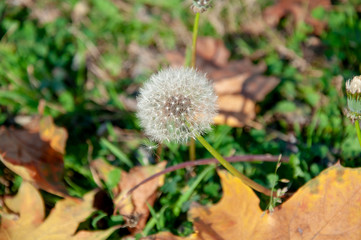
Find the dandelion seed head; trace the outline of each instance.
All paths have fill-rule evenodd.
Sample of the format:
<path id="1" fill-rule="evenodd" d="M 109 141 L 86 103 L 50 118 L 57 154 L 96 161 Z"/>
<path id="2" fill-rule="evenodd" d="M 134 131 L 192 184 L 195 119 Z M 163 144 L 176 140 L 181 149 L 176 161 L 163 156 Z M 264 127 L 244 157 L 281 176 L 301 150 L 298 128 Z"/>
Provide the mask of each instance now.
<path id="1" fill-rule="evenodd" d="M 205 75 L 191 68 L 169 68 L 152 75 L 151 77 L 140 90 L 140 94 L 137 99 L 137 106 L 138 108 L 137 115 L 140 120 L 141 125 L 144 129 L 146 134 L 153 140 L 157 142 L 174 141 L 181 143 L 187 142 L 189 138 L 194 138 L 210 129 L 213 119 L 217 112 L 216 98 L 211 82 L 207 79 Z"/>
<path id="2" fill-rule="evenodd" d="M 361 119 L 361 76 L 356 76 L 351 80 L 346 81 L 347 106 L 349 108 L 346 110 L 346 114 L 348 118 L 350 118 L 352 122 Z"/>
<path id="3" fill-rule="evenodd" d="M 346 83 L 346 91 L 353 94 L 356 93 L 360 93 L 361 91 L 361 76 L 355 76 L 352 80 L 348 80 Z"/>
<path id="4" fill-rule="evenodd" d="M 196 13 L 202 13 L 206 11 L 211 5 L 211 1 L 213 0 L 193 0 L 193 5 L 192 3 L 191 9 Z"/>

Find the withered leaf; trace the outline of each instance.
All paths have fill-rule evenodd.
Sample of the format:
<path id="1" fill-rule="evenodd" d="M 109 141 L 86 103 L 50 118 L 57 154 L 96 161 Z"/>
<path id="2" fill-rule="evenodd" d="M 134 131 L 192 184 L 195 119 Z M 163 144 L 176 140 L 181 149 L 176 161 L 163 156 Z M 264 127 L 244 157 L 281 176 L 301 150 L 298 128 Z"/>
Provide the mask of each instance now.
<path id="1" fill-rule="evenodd" d="M 84 199 L 75 200 L 72 198 L 66 198 L 57 202 L 55 208 L 51 210 L 49 215 L 45 220 L 45 210 L 44 203 L 38 190 L 28 182 L 24 181 L 15 197 L 6 196 L 4 199 L 5 206 L 14 212 L 19 213 L 19 219 L 9 219 L 2 217 L 0 228 L 0 240 L 8 240 L 53 239 L 64 239 L 75 240 L 80 239 L 99 240 L 104 239 L 110 235 L 117 227 L 113 227 L 103 231 L 76 231 L 80 223 L 86 219 L 95 210 L 92 206 L 95 192 L 91 192 L 85 195 Z"/>
<path id="2" fill-rule="evenodd" d="M 67 134 L 66 130 L 55 126 L 51 117 L 46 117 L 39 120 L 35 120 L 27 129 L 7 129 L 4 127 L 0 127 L 0 152 L 3 156 L 0 160 L 10 169 L 21 176 L 24 179 L 33 182 L 39 187 L 54 194 L 62 195 L 66 195 L 66 188 L 62 181 L 64 169 L 63 160 L 63 156 Z"/>
<path id="3" fill-rule="evenodd" d="M 140 166 L 132 168 L 129 173 L 121 170 L 121 178 L 119 184 L 111 190 L 115 196 L 114 202 L 115 208 L 114 214 L 119 214 L 124 216 L 128 221 L 128 229 L 133 234 L 141 231 L 145 225 L 149 214 L 149 210 L 147 203 L 152 206 L 156 198 L 156 191 L 163 183 L 164 176 L 158 177 L 142 185 L 134 191 L 131 195 L 127 196 L 127 192 L 143 180 L 160 171 L 165 168 L 166 162 L 164 161 L 154 166 Z M 115 167 L 105 162 L 104 160 L 99 159 L 91 162 L 91 167 L 96 179 L 107 181 L 109 174 Z"/>
<path id="4" fill-rule="evenodd" d="M 314 27 L 314 32 L 317 34 L 321 34 L 326 25 L 326 23 L 319 20 L 314 19 L 311 15 L 311 11 L 315 8 L 321 6 L 327 9 L 331 7 L 331 0 L 279 0 L 276 4 L 265 9 L 264 14 L 264 18 L 267 24 L 271 26 L 275 26 L 279 23 L 280 19 L 288 15 L 292 15 L 295 19 L 295 23 L 298 23 L 304 21 Z"/>
<path id="5" fill-rule="evenodd" d="M 204 59 L 204 60 L 213 62 L 216 66 L 222 67 L 226 66 L 228 62 L 228 58 L 230 57 L 230 53 L 225 46 L 221 39 L 215 39 L 211 37 L 203 37 L 198 39 L 197 44 L 197 54 Z"/>

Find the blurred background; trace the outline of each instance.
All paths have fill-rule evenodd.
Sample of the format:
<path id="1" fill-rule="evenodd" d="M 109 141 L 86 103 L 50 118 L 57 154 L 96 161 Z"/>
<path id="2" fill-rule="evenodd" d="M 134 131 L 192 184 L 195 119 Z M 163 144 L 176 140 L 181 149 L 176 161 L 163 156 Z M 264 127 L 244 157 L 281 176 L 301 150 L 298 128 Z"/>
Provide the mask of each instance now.
<path id="1" fill-rule="evenodd" d="M 361 166 L 360 155 L 361 151 L 353 124 L 344 115 L 346 100 L 344 93 L 345 80 L 361 73 L 361 1 L 354 0 L 214 0 L 212 8 L 200 16 L 197 68 L 207 73 L 213 81 L 219 98 L 220 114 L 216 117 L 214 129 L 204 137 L 224 156 L 256 154 L 269 154 L 289 157 L 289 163 L 282 164 L 275 175 L 276 162 L 251 162 L 234 163 L 235 167 L 252 179 L 269 188 L 275 185 L 277 179 L 289 180 L 278 184 L 277 188 L 287 187 L 291 193 L 326 168 L 340 161 L 342 165 L 352 167 Z M 134 166 L 157 163 L 156 147 L 143 134 L 135 115 L 138 90 L 151 74 L 166 66 L 178 66 L 186 64 L 189 58 L 194 15 L 190 8 L 192 1 L 172 0 L 53 0 L 5 0 L 0 2 L 0 126 L 17 128 L 31 121 L 29 117 L 41 114 L 52 117 L 57 125 L 66 128 L 68 135 L 64 160 L 64 181 L 70 195 L 79 197 L 97 186 L 89 167 L 90 162 L 95 159 L 103 159 L 120 169 L 128 171 Z M 179 216 L 173 212 L 174 203 L 205 167 L 194 168 L 195 175 L 184 169 L 166 175 L 165 182 L 156 198 L 154 211 L 161 215 L 164 223 L 148 229 L 144 235 L 166 230 L 182 236 L 192 233 L 191 223 L 187 221 L 186 214 L 191 202 L 197 201 L 203 204 L 217 202 L 221 198 L 219 180 L 215 171 L 210 171 L 182 205 Z M 164 145 L 159 157 L 167 161 L 169 166 L 189 160 L 188 147 L 170 143 Z M 22 179 L 0 163 L 0 195 L 16 192 Z M 58 198 L 43 191 L 47 207 L 53 207 Z M 210 154 L 197 144 L 197 159 L 209 158 Z M 120 176 L 114 173 L 104 188 L 113 188 Z M 268 199 L 261 196 L 261 206 L 266 207 Z M 122 236 L 123 232 L 119 231 L 114 236 Z"/>

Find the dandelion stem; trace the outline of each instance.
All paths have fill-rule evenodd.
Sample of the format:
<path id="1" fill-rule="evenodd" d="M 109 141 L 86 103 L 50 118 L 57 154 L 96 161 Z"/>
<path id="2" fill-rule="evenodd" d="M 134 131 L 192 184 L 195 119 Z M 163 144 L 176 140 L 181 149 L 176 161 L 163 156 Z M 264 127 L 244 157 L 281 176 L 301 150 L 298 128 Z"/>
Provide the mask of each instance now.
<path id="1" fill-rule="evenodd" d="M 241 173 L 235 168 L 218 153 L 202 136 L 198 135 L 197 139 L 214 157 L 231 173 L 235 176 L 242 180 L 243 183 L 257 191 L 269 196 L 273 195 L 270 190 L 264 187 L 250 179 Z"/>
<path id="2" fill-rule="evenodd" d="M 156 153 L 157 159 L 156 157 L 156 162 L 160 162 L 161 160 L 161 155 L 163 150 L 163 146 L 162 143 L 160 143 L 157 148 Z"/>
<path id="3" fill-rule="evenodd" d="M 359 122 L 357 119 L 355 122 L 355 126 L 358 139 L 360 145 L 361 147 L 361 132 Z"/>
<path id="4" fill-rule="evenodd" d="M 189 149 L 189 158 L 192 162 L 193 161 L 196 159 L 196 153 L 195 140 L 192 138 L 190 142 Z"/>
<path id="5" fill-rule="evenodd" d="M 193 30 L 192 47 L 192 52 L 191 67 L 194 68 L 196 64 L 196 46 L 198 33 L 199 21 L 200 13 L 196 13 L 195 19 L 194 22 Z"/>
<path id="6" fill-rule="evenodd" d="M 196 47 L 198 32 L 199 23 L 199 19 L 200 13 L 196 13 L 196 14 L 193 27 L 193 31 L 192 46 L 192 52 L 191 57 L 192 55 L 191 62 L 191 67 L 194 68 L 195 68 L 196 62 Z M 189 155 L 191 161 L 194 161 L 196 158 L 196 153 L 195 140 L 192 138 L 190 142 Z"/>

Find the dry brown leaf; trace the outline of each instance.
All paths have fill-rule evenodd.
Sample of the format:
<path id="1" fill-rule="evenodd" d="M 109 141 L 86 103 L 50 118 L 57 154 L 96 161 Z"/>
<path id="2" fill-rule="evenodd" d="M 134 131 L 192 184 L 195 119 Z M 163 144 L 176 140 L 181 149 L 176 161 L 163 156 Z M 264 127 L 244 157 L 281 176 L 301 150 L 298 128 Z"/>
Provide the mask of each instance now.
<path id="1" fill-rule="evenodd" d="M 241 127 L 255 117 L 256 113 L 256 102 L 263 100 L 267 94 L 275 88 L 279 84 L 279 79 L 274 77 L 267 77 L 262 75 L 266 70 L 266 65 L 262 62 L 256 65 L 248 59 L 228 61 L 230 54 L 222 41 L 208 37 L 206 38 L 199 38 L 197 45 L 197 52 L 198 56 L 196 65 L 201 71 L 205 72 L 210 79 L 214 80 L 214 86 L 216 93 L 219 97 L 218 103 L 219 107 L 219 113 L 213 121 L 217 124 L 226 124 L 235 127 Z M 166 57 L 172 66 L 181 66 L 185 63 L 183 55 L 177 52 L 169 52 Z"/>
<path id="2" fill-rule="evenodd" d="M 143 230 L 149 215 L 149 210 L 147 203 L 152 206 L 155 202 L 158 187 L 163 185 L 164 176 L 156 178 L 142 185 L 138 188 L 129 196 L 125 196 L 129 190 L 146 178 L 164 169 L 167 162 L 164 161 L 154 166 L 143 166 L 135 167 L 128 172 L 122 171 L 121 175 L 121 179 L 117 187 L 112 190 L 115 196 L 114 202 L 115 208 L 114 214 L 119 214 L 124 216 L 127 218 L 129 231 L 133 234 Z M 100 180 L 107 181 L 108 175 L 115 167 L 100 159 L 92 162 L 91 164 L 92 172 L 96 175 L 95 178 Z"/>
<path id="3" fill-rule="evenodd" d="M 24 179 L 33 182 L 39 187 L 49 192 L 63 196 L 67 193 L 65 186 L 62 181 L 64 168 L 63 161 L 63 155 L 65 148 L 65 144 L 67 137 L 66 129 L 55 126 L 51 117 L 46 117 L 39 120 L 35 120 L 30 124 L 26 130 L 22 129 L 7 129 L 3 127 L 0 128 L 0 153 L 4 156 L 1 160 L 7 167 L 19 175 Z"/>
<path id="4" fill-rule="evenodd" d="M 321 34 L 326 25 L 326 23 L 322 21 L 314 19 L 311 15 L 311 11 L 315 8 L 321 6 L 327 9 L 331 7 L 331 0 L 280 0 L 276 4 L 265 9 L 264 14 L 264 18 L 267 24 L 271 26 L 275 26 L 279 23 L 280 19 L 288 15 L 292 15 L 294 18 L 296 23 L 302 22 L 304 21 L 312 26 L 313 26 L 315 34 Z"/>
<path id="5" fill-rule="evenodd" d="M 221 39 L 215 39 L 211 37 L 203 37 L 198 39 L 197 44 L 197 49 L 196 47 L 197 53 L 198 55 L 208 61 L 212 61 L 216 66 L 222 67 L 226 66 L 228 62 L 228 58 L 230 57 L 230 53 L 223 43 Z"/>
<path id="6" fill-rule="evenodd" d="M 123 194 L 125 194 L 133 187 L 139 183 L 146 178 L 164 169 L 166 165 L 165 161 L 154 166 L 138 167 L 133 168 L 129 173 L 122 173 L 122 179 L 119 185 L 122 192 L 115 200 L 115 207 L 118 212 L 123 215 L 132 215 L 136 214 L 140 217 L 137 225 L 134 229 L 130 229 L 133 234 L 140 231 L 145 227 L 146 222 L 149 215 L 149 209 L 147 203 L 153 206 L 154 202 L 156 199 L 156 191 L 159 187 L 163 185 L 164 176 L 159 177 L 152 180 L 144 184 L 132 193 L 131 198 L 123 198 Z"/>
<path id="7" fill-rule="evenodd" d="M 51 210 L 49 215 L 45 220 L 45 210 L 44 203 L 38 190 L 29 183 L 24 181 L 21 186 L 16 196 L 12 197 L 4 197 L 4 205 L 11 210 L 19 214 L 19 219 L 9 219 L 2 217 L 0 228 L 0 240 L 30 240 L 53 239 L 66 239 L 73 240 L 80 239 L 99 240 L 104 239 L 110 235 L 117 227 L 110 228 L 103 231 L 80 231 L 76 233 L 79 224 L 87 218 L 95 210 L 92 206 L 95 192 L 91 192 L 85 195 L 84 200 L 75 200 L 71 198 L 66 198 L 57 202 L 55 208 Z"/>
<path id="8" fill-rule="evenodd" d="M 289 200 L 277 207 L 272 214 L 264 212 L 259 208 L 259 200 L 254 192 L 237 178 L 225 172 L 218 172 L 221 178 L 223 190 L 223 196 L 220 202 L 210 207 L 194 206 L 189 213 L 190 217 L 193 221 L 196 234 L 184 239 L 231 240 L 235 239 L 242 240 L 262 240 L 266 239 L 273 240 L 295 240 L 299 239 L 330 240 L 359 240 L 361 235 L 361 168 L 352 169 L 343 167 L 338 164 L 324 171 L 317 177 L 298 190 Z"/>

